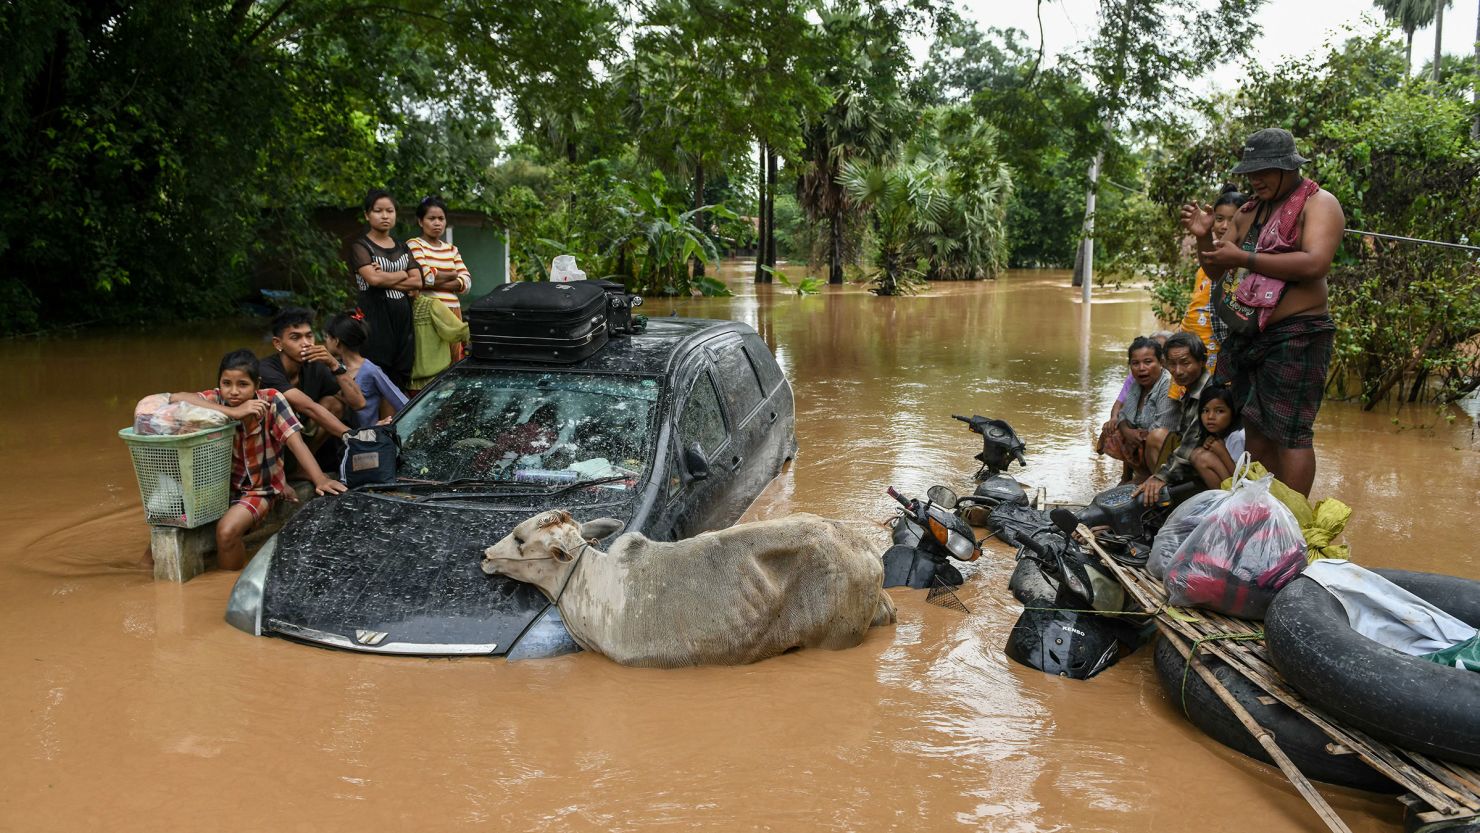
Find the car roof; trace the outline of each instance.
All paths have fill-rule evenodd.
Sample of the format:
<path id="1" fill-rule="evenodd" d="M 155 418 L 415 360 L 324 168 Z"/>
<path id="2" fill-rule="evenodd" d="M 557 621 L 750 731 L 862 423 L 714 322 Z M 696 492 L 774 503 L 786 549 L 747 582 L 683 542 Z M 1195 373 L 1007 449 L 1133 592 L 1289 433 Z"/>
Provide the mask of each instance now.
<path id="1" fill-rule="evenodd" d="M 666 375 L 676 360 L 687 353 L 690 347 L 726 332 L 752 332 L 749 326 L 735 321 L 674 317 L 650 318 L 646 329 L 640 333 L 629 335 L 613 335 L 603 348 L 583 361 L 566 365 L 500 359 L 492 360 L 468 359 L 463 365 L 469 368 L 486 367 L 536 369 L 549 371 L 574 370 L 585 372 L 617 373 L 643 375 Z"/>

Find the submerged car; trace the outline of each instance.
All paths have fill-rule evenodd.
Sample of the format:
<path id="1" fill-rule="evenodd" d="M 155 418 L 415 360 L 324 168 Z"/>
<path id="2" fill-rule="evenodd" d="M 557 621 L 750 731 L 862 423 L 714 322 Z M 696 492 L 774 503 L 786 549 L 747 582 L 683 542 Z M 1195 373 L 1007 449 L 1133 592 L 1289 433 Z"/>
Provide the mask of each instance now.
<path id="1" fill-rule="evenodd" d="M 366 652 L 418 655 L 550 656 L 577 650 L 553 605 L 533 586 L 480 571 L 481 554 L 520 522 L 545 509 L 568 509 L 579 521 L 610 516 L 655 540 L 673 540 L 732 525 L 795 453 L 793 392 L 773 355 L 753 329 L 738 322 L 655 318 L 643 332 L 613 339 L 597 353 L 571 366 L 467 358 L 408 403 L 394 421 L 401 442 L 395 483 L 362 487 L 336 497 L 312 500 L 265 544 L 239 577 L 228 603 L 227 622 L 248 633 Z"/>

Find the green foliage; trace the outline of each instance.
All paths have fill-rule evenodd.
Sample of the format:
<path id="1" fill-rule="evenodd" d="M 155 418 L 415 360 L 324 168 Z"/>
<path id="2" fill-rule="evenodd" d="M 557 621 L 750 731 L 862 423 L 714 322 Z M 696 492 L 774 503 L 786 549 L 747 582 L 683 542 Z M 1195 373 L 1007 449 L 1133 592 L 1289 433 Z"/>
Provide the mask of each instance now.
<path id="1" fill-rule="evenodd" d="M 932 254 L 931 241 L 942 232 L 941 222 L 947 211 L 949 198 L 940 187 L 939 177 L 923 162 L 901 163 L 882 163 L 847 160 L 839 176 L 839 182 L 850 199 L 870 214 L 874 239 L 876 268 L 869 279 L 874 285 L 872 291 L 885 296 L 911 293 L 918 289 L 924 276 L 921 266 Z"/>
<path id="2" fill-rule="evenodd" d="M 813 277 L 804 277 L 794 283 L 783 272 L 761 264 L 758 268 L 772 275 L 774 279 L 799 296 L 818 294 L 824 285 L 822 281 Z"/>
<path id="3" fill-rule="evenodd" d="M 517 276 L 526 280 L 547 280 L 548 265 L 556 255 L 571 254 L 586 273 L 623 281 L 633 291 L 654 295 L 729 294 L 723 284 L 711 278 L 690 276 L 688 263 L 695 257 L 711 263 L 719 257 L 714 240 L 694 220 L 701 211 L 727 224 L 737 220 L 734 214 L 722 206 L 710 205 L 686 210 L 684 193 L 671 191 L 661 173 L 599 160 L 578 167 L 560 160 L 544 166 L 518 156 L 501 165 L 492 176 L 499 188 L 492 200 L 492 212 L 510 231 L 512 264 Z"/>
<path id="4" fill-rule="evenodd" d="M 1388 36 L 1352 39 L 1322 59 L 1292 62 L 1271 73 L 1253 71 L 1236 92 L 1201 103 L 1207 125 L 1195 132 L 1167 133 L 1159 144 L 1168 151 L 1153 158 L 1148 168 L 1150 207 L 1137 235 L 1133 226 L 1117 245 L 1128 253 L 1120 259 L 1124 269 L 1151 278 L 1153 299 L 1164 305 L 1174 302 L 1194 271 L 1170 242 L 1180 238 L 1172 222 L 1177 206 L 1189 199 L 1207 200 L 1231 165 L 1244 138 L 1258 128 L 1278 125 L 1291 130 L 1312 164 L 1303 170 L 1342 202 L 1348 228 L 1450 242 L 1469 242 L 1480 225 L 1480 148 L 1469 133 L 1472 106 L 1461 78 L 1442 85 L 1405 77 L 1403 52 Z M 1380 241 L 1347 235 L 1329 279 L 1331 308 L 1338 325 L 1332 381 L 1340 394 L 1357 394 L 1367 407 L 1404 388 L 1415 398 L 1426 388 L 1446 402 L 1480 386 L 1474 343 L 1480 335 L 1480 268 L 1473 257 L 1438 247 Z"/>
<path id="5" fill-rule="evenodd" d="M 475 199 L 479 176 L 494 152 L 494 92 L 537 84 L 565 95 L 590 85 L 590 62 L 614 43 L 613 12 L 600 0 L 542 0 L 538 5 L 394 0 L 360 7 L 322 0 L 257 2 L 18 0 L 0 6 L 0 28 L 7 46 L 0 60 L 0 226 L 0 273 L 21 286 L 6 289 L 5 331 L 99 319 L 121 321 L 224 314 L 265 273 L 281 274 L 304 295 L 338 304 L 348 283 L 336 240 L 317 229 L 317 209 L 355 206 L 368 186 L 391 183 L 402 197 L 437 190 L 457 202 Z"/>
<path id="6" fill-rule="evenodd" d="M 1012 189 L 1012 177 L 998 150 L 998 132 L 990 125 L 977 121 L 965 107 L 941 107 L 927 112 L 917 133 L 905 150 L 905 159 L 924 168 L 935 180 L 934 187 L 946 200 L 933 229 L 925 233 L 924 249 L 929 263 L 927 277 L 943 280 L 973 280 L 993 277 L 1005 265 L 1007 237 L 1005 232 L 1006 208 Z"/>

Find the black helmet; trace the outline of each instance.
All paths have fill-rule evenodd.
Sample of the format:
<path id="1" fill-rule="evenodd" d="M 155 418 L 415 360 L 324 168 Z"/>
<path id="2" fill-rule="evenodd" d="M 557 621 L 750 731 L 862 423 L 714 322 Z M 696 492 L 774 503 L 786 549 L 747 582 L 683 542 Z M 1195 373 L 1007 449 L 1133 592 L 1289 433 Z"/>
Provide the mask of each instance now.
<path id="1" fill-rule="evenodd" d="M 1134 634 L 1126 624 L 1098 615 L 1059 610 L 1025 609 L 1010 632 L 1005 649 L 1007 656 L 1021 664 L 1055 675 L 1077 679 L 1089 679 L 1120 659 L 1122 643 L 1133 645 Z"/>

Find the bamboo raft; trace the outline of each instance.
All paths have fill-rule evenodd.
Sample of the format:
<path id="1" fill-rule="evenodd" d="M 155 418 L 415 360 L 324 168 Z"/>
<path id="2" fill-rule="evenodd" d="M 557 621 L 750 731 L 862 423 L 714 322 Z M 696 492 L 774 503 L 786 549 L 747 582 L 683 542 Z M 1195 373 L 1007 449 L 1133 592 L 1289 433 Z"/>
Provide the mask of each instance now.
<path id="1" fill-rule="evenodd" d="M 1255 624 L 1201 609 L 1171 608 L 1163 585 L 1143 570 L 1115 562 L 1101 549 L 1090 530 L 1081 525 L 1078 532 L 1101 557 L 1143 611 L 1152 616 L 1161 634 L 1188 660 L 1188 664 L 1238 718 L 1332 831 L 1349 832 L 1349 828 L 1277 745 L 1271 733 L 1256 722 L 1197 657 L 1198 652 L 1208 652 L 1260 687 L 1265 693 L 1308 719 L 1331 739 L 1326 749 L 1332 755 L 1353 754 L 1407 791 L 1399 798 L 1423 824 L 1480 821 L 1480 771 L 1395 747 L 1326 717 L 1284 681 L 1269 659 L 1261 630 Z"/>

